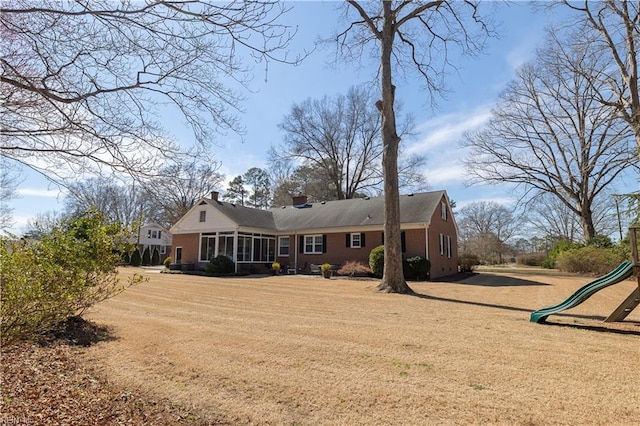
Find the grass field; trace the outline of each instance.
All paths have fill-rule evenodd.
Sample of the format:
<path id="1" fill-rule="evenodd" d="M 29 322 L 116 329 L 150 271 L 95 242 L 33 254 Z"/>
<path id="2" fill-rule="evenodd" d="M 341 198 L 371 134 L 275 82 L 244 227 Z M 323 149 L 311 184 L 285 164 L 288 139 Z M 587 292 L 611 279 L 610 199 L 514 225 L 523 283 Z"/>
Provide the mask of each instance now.
<path id="1" fill-rule="evenodd" d="M 640 312 L 635 312 L 623 323 L 605 325 L 602 321 L 632 291 L 637 282 L 629 280 L 601 291 L 577 308 L 549 318 L 548 326 L 528 322 L 532 310 L 562 301 L 590 278 L 584 277 L 484 272 L 458 282 L 411 283 L 416 296 L 375 293 L 376 282 L 299 276 L 226 279 L 163 274 L 126 267 L 120 275 L 142 272 L 149 280 L 92 309 L 87 318 L 110 328 L 113 339 L 90 347 L 83 356 L 117 384 L 179 402 L 208 421 L 231 424 L 314 425 L 428 424 L 611 425 L 637 424 L 640 413 Z"/>

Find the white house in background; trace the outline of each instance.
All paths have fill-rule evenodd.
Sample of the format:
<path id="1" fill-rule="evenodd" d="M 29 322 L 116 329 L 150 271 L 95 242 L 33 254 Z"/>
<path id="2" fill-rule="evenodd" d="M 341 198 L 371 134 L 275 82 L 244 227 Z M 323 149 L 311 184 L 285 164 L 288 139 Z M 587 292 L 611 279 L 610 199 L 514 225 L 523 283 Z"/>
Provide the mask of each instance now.
<path id="1" fill-rule="evenodd" d="M 142 226 L 140 229 L 137 243 L 138 244 L 141 255 L 148 246 L 151 256 L 155 248 L 158 250 L 160 257 L 160 262 L 162 262 L 171 254 L 172 238 L 171 232 L 165 228 L 155 223 L 150 223 Z"/>

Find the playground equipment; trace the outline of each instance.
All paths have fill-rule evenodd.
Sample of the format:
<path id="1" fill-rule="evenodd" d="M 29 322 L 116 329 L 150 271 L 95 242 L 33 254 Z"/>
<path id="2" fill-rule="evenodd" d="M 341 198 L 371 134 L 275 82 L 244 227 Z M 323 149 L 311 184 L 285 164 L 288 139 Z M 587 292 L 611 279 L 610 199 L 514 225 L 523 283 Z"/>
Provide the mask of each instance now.
<path id="1" fill-rule="evenodd" d="M 638 286 L 632 292 L 605 320 L 605 322 L 616 322 L 624 320 L 640 303 L 640 263 L 638 255 L 638 233 L 640 233 L 640 228 L 629 228 L 629 234 L 631 247 L 633 258 L 633 262 L 624 262 L 613 271 L 581 287 L 567 299 L 559 304 L 543 308 L 533 312 L 530 317 L 530 322 L 543 323 L 549 315 L 557 313 L 577 306 L 586 300 L 595 293 L 605 288 L 630 278 L 632 275 L 636 275 L 638 279 Z"/>

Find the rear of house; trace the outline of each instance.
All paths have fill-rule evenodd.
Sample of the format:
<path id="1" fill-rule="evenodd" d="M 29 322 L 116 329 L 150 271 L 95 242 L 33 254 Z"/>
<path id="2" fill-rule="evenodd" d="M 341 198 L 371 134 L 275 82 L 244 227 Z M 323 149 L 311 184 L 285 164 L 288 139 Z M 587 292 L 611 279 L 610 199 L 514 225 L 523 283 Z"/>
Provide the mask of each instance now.
<path id="1" fill-rule="evenodd" d="M 292 205 L 268 210 L 259 210 L 219 201 L 216 193 L 209 199 L 203 199 L 172 227 L 174 260 L 201 268 L 214 256 L 224 254 L 234 261 L 237 271 L 264 272 L 269 269 L 273 261 L 278 261 L 284 268 L 294 272 L 308 272 L 316 265 L 327 263 L 340 266 L 349 261 L 367 263 L 371 249 L 384 243 L 383 225 L 384 221 L 383 197 L 371 197 L 308 204 L 304 197 L 298 197 Z M 400 196 L 403 257 L 424 256 L 432 262 L 431 278 L 436 278 L 457 272 L 457 229 L 445 191 Z"/>

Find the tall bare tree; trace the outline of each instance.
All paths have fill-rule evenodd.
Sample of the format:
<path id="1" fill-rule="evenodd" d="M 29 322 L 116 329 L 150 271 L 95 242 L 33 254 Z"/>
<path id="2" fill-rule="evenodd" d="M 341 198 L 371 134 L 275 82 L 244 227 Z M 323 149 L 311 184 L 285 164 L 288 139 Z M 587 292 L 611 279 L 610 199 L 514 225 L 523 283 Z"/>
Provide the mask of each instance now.
<path id="1" fill-rule="evenodd" d="M 375 103 L 382 117 L 383 171 L 385 207 L 385 233 L 384 274 L 378 289 L 387 292 L 412 293 L 403 276 L 400 227 L 398 163 L 398 151 L 400 140 L 397 128 L 395 111 L 396 103 L 393 76 L 417 72 L 429 93 L 435 95 L 443 91 L 445 70 L 451 66 L 450 57 L 454 48 L 460 49 L 463 53 L 480 50 L 488 30 L 478 13 L 478 3 L 474 1 L 390 1 L 368 2 L 349 0 L 346 12 L 347 28 L 337 35 L 338 50 L 348 59 L 361 58 L 370 46 L 379 60 L 378 76 L 381 90 L 381 99 Z M 480 27 L 481 33 L 472 34 L 470 29 Z"/>
<path id="2" fill-rule="evenodd" d="M 375 108 L 371 91 L 363 86 L 349 88 L 347 94 L 333 97 L 326 96 L 321 99 L 308 99 L 292 106 L 291 111 L 283 120 L 279 127 L 285 132 L 285 147 L 281 155 L 286 155 L 308 167 L 321 170 L 337 193 L 328 199 L 352 199 L 358 194 L 378 192 L 382 179 L 381 163 L 382 155 L 380 112 Z M 419 171 L 425 160 L 423 156 L 414 155 L 406 159 L 401 170 L 404 174 L 403 183 L 412 184 L 419 182 L 424 184 L 424 177 Z M 402 134 L 407 134 L 412 121 L 408 117 L 403 124 Z"/>
<path id="3" fill-rule="evenodd" d="M 594 75 L 586 75 L 593 83 L 597 99 L 605 105 L 615 108 L 621 118 L 627 123 L 634 133 L 638 153 L 640 157 L 640 87 L 638 83 L 640 44 L 640 0 L 587 0 L 577 1 L 562 0 L 565 6 L 578 13 L 580 26 L 577 30 L 579 37 L 573 40 L 579 48 L 589 51 L 596 58 L 602 70 Z"/>
<path id="4" fill-rule="evenodd" d="M 160 0 L 95 2 L 91 1 L 46 1 L 4 0 L 0 16 L 0 42 L 2 74 L 0 78 L 0 100 L 3 110 L 0 116 L 0 155 L 60 178 L 105 168 L 137 174 L 155 175 L 161 162 L 168 158 L 175 160 L 184 149 L 169 139 L 163 116 L 180 116 L 192 130 L 197 141 L 204 143 L 211 141 L 217 132 L 227 130 L 242 131 L 235 114 L 240 110 L 241 95 L 239 89 L 248 84 L 252 74 L 241 58 L 259 61 L 288 61 L 285 50 L 292 36 L 289 28 L 278 23 L 279 16 L 286 12 L 286 6 L 274 0 L 248 0 L 238 3 L 195 1 L 181 2 Z"/>
<path id="5" fill-rule="evenodd" d="M 530 196 L 545 191 L 557 197 L 580 218 L 584 240 L 590 240 L 596 233 L 593 211 L 594 201 L 628 167 L 637 166 L 632 134 L 628 126 L 620 121 L 615 110 L 596 99 L 606 92 L 605 83 L 596 84 L 599 75 L 604 73 L 597 58 L 573 43 L 566 43 L 559 39 L 554 31 L 550 31 L 545 47 L 539 50 L 534 61 L 522 66 L 501 96 L 492 118 L 483 130 L 467 135 L 466 142 L 471 152 L 465 161 L 473 180 L 494 183 L 512 183 L 522 185 Z"/>

